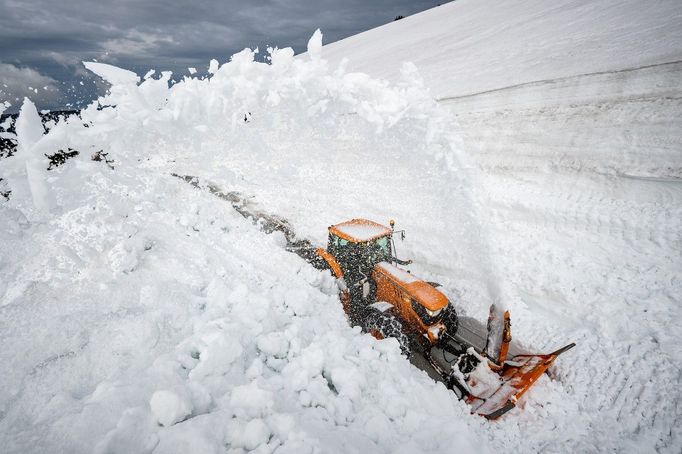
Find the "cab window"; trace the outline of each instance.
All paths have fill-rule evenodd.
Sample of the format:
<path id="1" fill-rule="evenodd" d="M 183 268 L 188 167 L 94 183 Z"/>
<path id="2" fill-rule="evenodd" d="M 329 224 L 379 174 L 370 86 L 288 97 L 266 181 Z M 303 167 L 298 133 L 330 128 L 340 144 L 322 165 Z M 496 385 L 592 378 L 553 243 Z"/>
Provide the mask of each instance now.
<path id="1" fill-rule="evenodd" d="M 390 249 L 388 237 L 382 237 L 377 240 L 376 243 L 378 247 L 383 253 L 388 254 L 390 253 Z"/>
<path id="2" fill-rule="evenodd" d="M 369 261 L 373 264 L 383 261 L 390 261 L 391 257 L 390 241 L 388 237 L 381 237 L 371 242 L 367 243 L 367 249 L 368 257 Z"/>
<path id="3" fill-rule="evenodd" d="M 341 238 L 335 235 L 330 235 L 329 238 L 329 248 L 332 253 L 335 253 L 345 248 L 349 243 L 349 241 Z"/>

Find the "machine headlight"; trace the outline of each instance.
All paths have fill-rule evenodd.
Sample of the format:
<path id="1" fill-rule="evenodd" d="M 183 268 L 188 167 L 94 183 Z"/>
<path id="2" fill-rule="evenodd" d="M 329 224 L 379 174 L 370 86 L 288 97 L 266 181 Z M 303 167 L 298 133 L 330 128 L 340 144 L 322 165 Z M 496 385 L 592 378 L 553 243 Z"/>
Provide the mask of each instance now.
<path id="1" fill-rule="evenodd" d="M 427 313 L 430 317 L 435 317 L 439 315 L 442 311 L 442 308 L 438 310 L 434 311 L 432 311 L 427 308 L 425 308 L 425 309 Z"/>

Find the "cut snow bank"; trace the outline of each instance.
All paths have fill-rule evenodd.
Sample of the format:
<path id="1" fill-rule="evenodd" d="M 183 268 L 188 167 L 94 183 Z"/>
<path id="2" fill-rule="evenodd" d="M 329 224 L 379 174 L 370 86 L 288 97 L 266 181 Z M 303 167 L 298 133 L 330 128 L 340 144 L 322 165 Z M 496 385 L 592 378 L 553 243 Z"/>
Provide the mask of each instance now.
<path id="1" fill-rule="evenodd" d="M 295 60 L 291 49 L 270 49 L 271 64 L 254 63 L 254 52 L 246 49 L 224 64 L 212 63 L 211 78 L 188 78 L 169 87 L 169 73 L 138 81 L 126 71 L 100 64 L 87 66 L 112 84 L 109 94 L 74 117 L 59 122 L 46 135 L 35 135 L 28 101 L 20 129 L 22 147 L 15 156 L 0 161 L 0 177 L 9 179 L 13 193 L 0 207 L 0 359 L 7 371 L 0 376 L 0 434 L 5 452 L 223 452 L 391 452 L 486 452 L 488 439 L 483 424 L 455 395 L 410 365 L 394 340 L 379 341 L 349 326 L 339 303 L 334 279 L 283 249 L 278 235 L 267 236 L 221 200 L 174 177 L 172 173 L 206 176 L 225 188 L 249 194 L 269 211 L 289 217 L 302 235 L 322 240 L 328 224 L 360 215 L 381 220 L 397 213 L 416 231 L 428 232 L 454 209 L 467 219 L 466 188 L 449 166 L 452 150 L 439 113 L 411 66 L 397 86 L 328 66 L 319 53 L 322 35 L 316 32 L 310 43 L 311 60 Z M 41 180 L 55 200 L 50 212 L 41 208 L 30 192 L 14 191 L 21 184 L 33 185 L 30 175 L 17 171 L 17 162 L 70 148 L 81 152 Z M 447 239 L 462 244 L 452 265 L 465 270 L 465 287 L 485 305 L 485 290 L 475 277 L 480 263 L 464 229 Z M 411 195 L 415 187 L 425 188 L 447 176 L 456 186 L 436 188 L 427 199 Z M 112 167 L 92 158 L 106 153 Z M 454 257 L 445 255 L 438 258 L 444 265 Z M 48 159 L 37 159 L 44 170 Z"/>
<path id="2" fill-rule="evenodd" d="M 682 423 L 680 334 L 682 330 L 682 235 L 682 52 L 681 1 L 665 0 L 647 4 L 633 0 L 620 1 L 600 0 L 517 1 L 458 0 L 324 47 L 329 63 L 345 61 L 348 68 L 395 82 L 402 60 L 414 61 L 433 97 L 452 114 L 458 148 L 476 172 L 469 173 L 467 188 L 475 188 L 470 205 L 487 228 L 485 242 L 491 249 L 482 259 L 492 258 L 502 299 L 511 309 L 514 337 L 535 351 L 577 341 L 577 348 L 559 360 L 553 374 L 564 384 L 570 397 L 561 404 L 530 405 L 516 418 L 505 418 L 491 428 L 493 445 L 505 450 L 565 452 L 682 452 L 682 437 L 673 429 Z M 450 268 L 429 267 L 434 273 L 450 275 Z M 527 398 L 534 399 L 543 392 L 536 386 Z M 516 431 L 524 434 L 522 441 L 508 434 Z M 465 306 L 472 306 L 464 292 Z"/>

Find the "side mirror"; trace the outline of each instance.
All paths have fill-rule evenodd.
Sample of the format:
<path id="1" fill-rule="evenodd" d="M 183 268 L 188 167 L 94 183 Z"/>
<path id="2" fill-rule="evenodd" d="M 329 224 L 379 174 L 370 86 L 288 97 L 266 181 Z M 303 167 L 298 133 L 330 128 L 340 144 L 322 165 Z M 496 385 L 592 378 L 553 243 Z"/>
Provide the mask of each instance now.
<path id="1" fill-rule="evenodd" d="M 395 234 L 400 234 L 400 239 L 403 240 L 404 240 L 406 235 L 405 234 L 405 230 L 402 230 L 398 231 L 394 231 L 391 236 L 391 238 L 392 240 Z"/>

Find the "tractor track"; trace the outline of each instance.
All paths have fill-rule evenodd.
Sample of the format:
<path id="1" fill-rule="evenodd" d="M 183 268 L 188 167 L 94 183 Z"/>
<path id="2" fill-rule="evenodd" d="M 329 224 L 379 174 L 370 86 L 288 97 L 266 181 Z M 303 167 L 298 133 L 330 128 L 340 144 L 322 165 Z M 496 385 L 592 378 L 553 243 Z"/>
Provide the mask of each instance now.
<path id="1" fill-rule="evenodd" d="M 256 204 L 252 202 L 250 197 L 236 191 L 224 191 L 213 183 L 209 182 L 202 183 L 198 176 L 170 174 L 188 183 L 198 189 L 205 190 L 217 197 L 230 203 L 234 210 L 257 225 L 267 234 L 275 232 L 282 232 L 286 241 L 286 250 L 296 254 L 318 269 L 325 269 L 324 264 L 316 254 L 316 247 L 308 240 L 298 238 L 288 220 L 276 215 L 269 214 L 259 210 Z"/>

